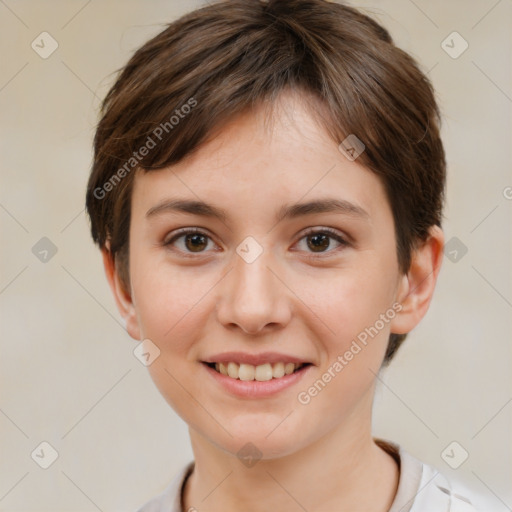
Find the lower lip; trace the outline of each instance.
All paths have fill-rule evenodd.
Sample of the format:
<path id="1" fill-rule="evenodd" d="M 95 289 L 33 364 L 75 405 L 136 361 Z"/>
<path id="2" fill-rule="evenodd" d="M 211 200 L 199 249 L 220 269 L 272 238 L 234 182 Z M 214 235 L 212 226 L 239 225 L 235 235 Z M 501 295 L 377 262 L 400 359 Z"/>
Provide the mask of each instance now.
<path id="1" fill-rule="evenodd" d="M 291 374 L 278 378 L 273 378 L 267 381 L 246 381 L 231 378 L 220 373 L 203 362 L 202 365 L 215 380 L 228 392 L 236 396 L 244 398 L 261 398 L 274 395 L 283 390 L 289 388 L 300 381 L 309 371 L 314 365 L 308 365 Z"/>

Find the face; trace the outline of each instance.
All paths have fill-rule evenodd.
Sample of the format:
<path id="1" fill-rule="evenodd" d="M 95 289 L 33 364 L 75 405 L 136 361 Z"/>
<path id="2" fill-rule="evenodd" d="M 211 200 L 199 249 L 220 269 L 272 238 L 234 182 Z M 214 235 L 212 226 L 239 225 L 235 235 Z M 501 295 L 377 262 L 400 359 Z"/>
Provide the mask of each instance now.
<path id="1" fill-rule="evenodd" d="M 341 429 L 369 429 L 375 379 L 383 359 L 389 335 L 400 316 L 396 303 L 404 293 L 403 278 L 399 273 L 392 212 L 379 178 L 356 161 L 349 161 L 294 96 L 282 96 L 279 113 L 271 129 L 265 123 L 262 109 L 236 117 L 191 157 L 169 168 L 135 175 L 129 245 L 131 295 L 126 306 L 128 330 L 135 339 L 149 339 L 161 353 L 148 368 L 162 395 L 193 431 L 221 449 L 234 454 L 247 442 L 252 442 L 268 459 L 289 454 Z M 293 374 L 282 376 L 282 363 L 308 363 Z M 222 360 L 232 376 L 220 374 L 212 366 Z M 270 380 L 251 380 L 254 370 L 257 378 Z M 237 378 L 238 364 L 243 363 Z"/>

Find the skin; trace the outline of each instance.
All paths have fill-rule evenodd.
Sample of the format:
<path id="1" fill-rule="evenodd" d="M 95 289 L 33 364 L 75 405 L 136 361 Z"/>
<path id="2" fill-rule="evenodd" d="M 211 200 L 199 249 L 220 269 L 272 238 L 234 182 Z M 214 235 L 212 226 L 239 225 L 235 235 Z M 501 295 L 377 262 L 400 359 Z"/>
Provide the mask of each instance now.
<path id="1" fill-rule="evenodd" d="M 434 226 L 427 241 L 414 252 L 409 272 L 404 275 L 399 272 L 392 212 L 378 176 L 355 161 L 349 161 L 313 118 L 299 95 L 283 92 L 271 127 L 266 123 L 262 108 L 236 116 L 194 154 L 170 168 L 135 175 L 130 232 L 129 292 L 123 287 L 107 249 L 103 251 L 106 274 L 129 333 L 136 340 L 150 339 L 162 353 L 148 368 L 156 385 L 170 405 L 188 425 L 196 466 L 184 490 L 184 508 L 215 511 L 324 510 L 387 512 L 395 496 L 399 475 L 397 464 L 371 438 L 371 416 L 376 377 L 381 366 L 390 332 L 411 332 L 428 310 L 442 259 L 443 232 Z M 276 351 L 304 358 L 314 365 L 300 382 L 269 398 L 244 400 L 226 393 L 199 362 L 213 354 L 233 350 L 255 353 Z M 308 389 L 350 346 L 354 338 L 398 302 L 403 308 L 306 406 L 298 402 L 297 394 Z M 343 199 L 365 210 L 367 217 L 335 212 L 309 214 L 275 223 L 274 215 L 282 205 L 328 197 Z M 147 212 L 161 203 L 176 198 L 206 201 L 226 210 L 226 220 L 167 210 L 147 216 Z M 331 237 L 328 246 L 316 250 L 305 230 L 331 227 L 349 243 L 343 246 Z M 264 252 L 249 265 L 235 250 L 248 235 L 255 239 Z M 240 462 L 236 452 L 250 441 L 262 452 L 262 459 L 249 468 Z M 165 246 L 179 228 L 197 227 L 210 238 L 199 239 L 199 252 L 184 236 Z"/>

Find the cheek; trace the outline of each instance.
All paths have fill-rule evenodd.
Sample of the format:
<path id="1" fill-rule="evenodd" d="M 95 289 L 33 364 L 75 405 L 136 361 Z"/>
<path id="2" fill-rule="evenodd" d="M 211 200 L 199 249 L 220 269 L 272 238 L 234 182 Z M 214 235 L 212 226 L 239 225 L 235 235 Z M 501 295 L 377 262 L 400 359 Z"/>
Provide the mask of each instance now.
<path id="1" fill-rule="evenodd" d="M 306 278 L 301 281 L 301 292 L 305 298 L 304 303 L 309 306 L 314 315 L 310 314 L 312 327 L 323 325 L 333 342 L 330 344 L 342 348 L 360 333 L 372 326 L 379 320 L 381 314 L 385 314 L 393 304 L 394 281 L 393 274 L 388 267 L 387 272 L 379 266 L 369 261 L 356 266 L 331 272 L 323 278 L 310 279 Z M 379 322 L 379 330 L 384 330 Z"/>
<path id="2" fill-rule="evenodd" d="M 206 272 L 200 273 L 191 268 L 172 266 L 159 258 L 151 258 L 150 253 L 138 253 L 135 249 L 130 264 L 132 283 L 132 295 L 135 306 L 142 335 L 166 345 L 172 340 L 173 349 L 179 351 L 181 346 L 179 342 L 185 338 L 180 333 L 186 332 L 190 325 L 194 325 L 194 320 L 200 310 L 201 300 L 213 285 L 215 281 Z"/>
<path id="3" fill-rule="evenodd" d="M 324 428 L 328 429 L 349 416 L 359 407 L 368 406 L 371 400 L 375 376 L 379 372 L 388 342 L 390 322 L 394 314 L 392 307 L 392 280 L 383 278 L 377 267 L 367 265 L 364 271 L 357 271 L 353 268 L 346 272 L 339 272 L 335 279 L 328 279 L 308 285 L 305 290 L 310 300 L 308 304 L 311 308 L 309 329 L 315 339 L 319 340 L 320 358 L 318 371 L 313 379 L 304 383 L 300 390 L 302 394 L 297 397 L 299 405 L 307 412 L 304 422 L 313 417 L 323 417 Z M 327 412 L 327 404 L 331 404 Z"/>
<path id="4" fill-rule="evenodd" d="M 168 266 L 151 264 L 138 268 L 151 269 L 144 272 L 137 272 L 137 265 L 143 261 L 133 258 L 134 272 L 132 282 L 134 299 L 142 336 L 149 339 L 160 349 L 160 356 L 147 368 L 154 383 L 167 402 L 184 421 L 190 422 L 190 396 L 185 390 L 192 388 L 190 384 L 198 379 L 196 373 L 200 368 L 193 363 L 194 349 L 201 332 L 198 326 L 204 323 L 205 306 L 208 300 L 200 300 L 211 286 L 208 278 L 193 277 L 181 269 L 172 269 Z"/>

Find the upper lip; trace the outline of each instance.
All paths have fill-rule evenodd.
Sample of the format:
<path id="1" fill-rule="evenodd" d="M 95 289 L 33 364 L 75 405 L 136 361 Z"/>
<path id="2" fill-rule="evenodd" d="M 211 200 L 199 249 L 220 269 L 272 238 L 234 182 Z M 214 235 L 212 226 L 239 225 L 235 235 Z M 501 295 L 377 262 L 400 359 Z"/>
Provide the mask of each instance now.
<path id="1" fill-rule="evenodd" d="M 267 363 L 273 364 L 278 362 L 299 364 L 304 363 L 308 363 L 310 362 L 300 357 L 274 352 L 265 352 L 258 354 L 254 354 L 232 351 L 230 352 L 225 352 L 213 355 L 202 361 L 206 363 L 227 363 L 232 362 L 248 364 L 255 366 L 261 365 Z"/>

